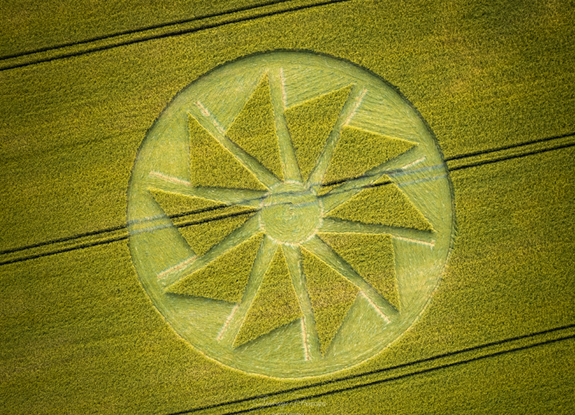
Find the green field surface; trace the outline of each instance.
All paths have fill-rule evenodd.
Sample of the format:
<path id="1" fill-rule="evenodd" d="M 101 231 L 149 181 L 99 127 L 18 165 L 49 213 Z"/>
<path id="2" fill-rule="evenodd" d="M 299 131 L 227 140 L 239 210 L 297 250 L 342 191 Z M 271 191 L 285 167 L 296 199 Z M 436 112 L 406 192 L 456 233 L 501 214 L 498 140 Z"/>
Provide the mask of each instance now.
<path id="1" fill-rule="evenodd" d="M 130 35 L 134 32 L 145 32 L 149 35 L 156 29 L 177 24 L 197 22 L 208 23 L 210 18 L 259 7 L 274 6 L 278 9 L 285 0 L 241 0 L 229 1 L 221 0 L 208 2 L 199 0 L 167 1 L 152 3 L 140 0 L 110 1 L 91 0 L 79 3 L 65 3 L 54 0 L 39 2 L 31 0 L 18 0 L 14 2 L 0 2 L 0 15 L 4 16 L 3 27 L 0 37 L 0 58 L 17 57 L 24 55 L 33 55 L 53 49 L 63 49 L 79 44 L 108 39 L 113 37 Z"/>
<path id="2" fill-rule="evenodd" d="M 0 414 L 98 413 L 161 414 L 303 413 L 308 414 L 575 413 L 575 78 L 575 8 L 570 1 L 500 2 L 489 1 L 407 2 L 365 0 L 197 1 L 152 3 L 134 1 L 22 2 L 0 4 L 0 287 Z M 174 258 L 201 258 L 180 277 L 148 282 L 139 275 L 134 253 L 148 242 L 142 226 L 130 216 L 130 190 L 139 183 L 138 152 L 147 136 L 177 94 L 196 80 L 248 55 L 265 62 L 270 51 L 294 51 L 340 60 L 385 80 L 416 108 L 437 141 L 449 181 L 454 219 L 448 259 L 429 304 L 402 336 L 376 354 L 346 367 L 341 335 L 361 337 L 345 321 L 364 318 L 367 331 L 374 320 L 363 313 L 372 303 L 322 252 L 346 259 L 349 268 L 389 302 L 391 312 L 406 309 L 399 293 L 410 285 L 397 277 L 407 266 L 394 249 L 410 242 L 405 236 L 345 232 L 344 219 L 375 227 L 389 224 L 419 232 L 426 250 L 441 221 L 427 214 L 426 200 L 401 191 L 405 183 L 392 174 L 370 179 L 369 170 L 387 160 L 424 151 L 415 138 L 377 131 L 376 123 L 366 113 L 357 115 L 362 127 L 342 124 L 337 117 L 361 91 L 346 82 L 327 92 L 306 72 L 288 79 L 317 90 L 282 97 L 286 131 L 272 124 L 278 102 L 276 72 L 255 75 L 242 87 L 222 85 L 222 101 L 237 109 L 237 118 L 217 108 L 229 132 L 229 143 L 218 138 L 200 122 L 204 107 L 185 115 L 185 131 L 195 131 L 182 153 L 193 167 L 182 174 L 175 162 L 146 178 L 156 222 L 185 247 L 157 253 L 158 269 L 169 269 Z M 285 343 L 297 337 L 312 313 L 316 321 L 317 341 L 307 346 L 333 361 L 333 368 L 315 368 L 305 377 L 265 375 L 266 368 L 232 365 L 225 352 L 193 346 L 187 338 L 202 328 L 170 326 L 171 318 L 189 309 L 164 312 L 150 286 L 161 284 L 176 305 L 198 295 L 206 307 L 190 308 L 205 325 L 206 337 L 221 338 L 245 355 L 261 353 L 289 362 L 293 355 L 258 346 L 259 337 Z M 262 221 L 271 229 L 275 212 L 264 201 L 284 201 L 281 186 L 296 194 L 301 190 L 287 179 L 299 176 L 315 183 L 322 214 L 315 239 L 283 244 L 257 231 Z M 388 148 L 364 154 L 356 144 L 387 140 Z M 343 201 L 346 185 L 359 176 L 365 188 Z M 190 184 L 217 188 L 201 194 L 183 194 L 180 190 Z M 294 148 L 292 165 L 283 159 L 288 131 Z M 380 199 L 401 207 L 399 216 L 375 204 Z M 228 202 L 214 201 L 214 194 L 232 195 L 227 187 L 242 190 Z M 343 131 L 337 145 L 330 141 L 334 124 Z M 262 270 L 258 287 L 250 277 L 251 268 Z M 333 159 L 322 158 L 325 142 L 332 146 Z M 214 168 L 227 172 L 223 179 L 209 174 Z M 246 317 L 242 326 L 232 318 L 236 311 Z M 232 311 L 220 334 L 215 328 Z M 240 299 L 251 295 L 251 308 Z M 235 103 L 233 91 L 246 99 Z M 237 336 L 223 332 L 229 324 Z M 328 176 L 317 176 L 323 165 Z M 157 254 L 141 251 L 141 258 Z M 134 244 L 133 234 L 144 233 Z M 306 291 L 310 302 L 300 302 Z"/>

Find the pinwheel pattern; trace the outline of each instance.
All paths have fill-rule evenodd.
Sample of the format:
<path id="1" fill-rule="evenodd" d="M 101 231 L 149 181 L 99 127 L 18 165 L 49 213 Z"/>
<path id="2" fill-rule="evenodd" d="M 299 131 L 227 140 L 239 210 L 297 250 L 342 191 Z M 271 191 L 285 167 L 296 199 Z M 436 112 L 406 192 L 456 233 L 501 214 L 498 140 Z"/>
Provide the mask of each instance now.
<path id="1" fill-rule="evenodd" d="M 164 287 L 164 295 L 202 297 L 236 304 L 216 337 L 218 341 L 238 349 L 285 325 L 301 320 L 303 359 L 320 359 L 326 355 L 349 311 L 360 295 L 380 314 L 382 327 L 401 316 L 402 296 L 397 284 L 393 238 L 428 238 L 434 231 L 431 224 L 394 181 L 395 170 L 386 169 L 386 164 L 400 156 L 407 158 L 405 169 L 419 163 L 409 156 L 418 143 L 353 126 L 353 120 L 370 91 L 355 84 L 336 88 L 288 107 L 282 69 L 265 72 L 245 100 L 245 104 L 229 126 L 223 127 L 204 103 L 197 101 L 188 116 L 190 181 L 153 171 L 154 185 L 148 189 L 156 202 L 179 230 L 192 252 L 188 259 L 161 272 L 158 276 Z"/>

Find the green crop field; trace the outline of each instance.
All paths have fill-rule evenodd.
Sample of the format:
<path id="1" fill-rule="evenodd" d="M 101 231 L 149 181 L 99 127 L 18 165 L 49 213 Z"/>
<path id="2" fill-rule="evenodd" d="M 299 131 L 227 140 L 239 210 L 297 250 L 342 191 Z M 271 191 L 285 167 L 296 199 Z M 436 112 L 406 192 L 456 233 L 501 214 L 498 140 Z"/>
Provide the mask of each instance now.
<path id="1" fill-rule="evenodd" d="M 566 0 L 521 3 L 494 1 L 261 0 L 160 2 L 95 0 L 65 4 L 52 0 L 4 2 L 0 5 L 0 365 L 0 414 L 110 413 L 143 414 L 381 414 L 538 413 L 571 414 L 575 412 L 575 126 L 575 6 Z"/>

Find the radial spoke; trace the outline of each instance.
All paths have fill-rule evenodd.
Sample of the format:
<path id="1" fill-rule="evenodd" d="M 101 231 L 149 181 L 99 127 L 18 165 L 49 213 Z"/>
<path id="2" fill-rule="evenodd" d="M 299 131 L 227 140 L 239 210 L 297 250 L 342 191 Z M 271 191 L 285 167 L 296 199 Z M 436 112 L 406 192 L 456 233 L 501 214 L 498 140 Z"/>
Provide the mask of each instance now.
<path id="1" fill-rule="evenodd" d="M 283 74 L 283 70 L 280 69 L 269 73 L 271 97 L 274 113 L 276 131 L 279 141 L 280 153 L 283 171 L 285 180 L 290 180 L 301 181 L 302 179 L 296 158 L 293 146 L 285 117 L 285 107 L 286 103 L 285 86 Z"/>
<path id="2" fill-rule="evenodd" d="M 398 311 L 393 306 L 359 275 L 340 257 L 325 243 L 319 237 L 314 237 L 302 246 L 338 272 L 349 281 L 360 289 L 361 292 L 384 318 L 388 322 L 398 315 Z"/>
<path id="3" fill-rule="evenodd" d="M 265 237 L 260 247 L 241 301 L 232 311 L 221 330 L 218 336 L 218 340 L 227 347 L 232 348 L 235 339 L 239 332 L 249 310 L 256 296 L 258 290 L 263 281 L 264 275 L 270 265 L 278 245 L 270 239 Z"/>
<path id="4" fill-rule="evenodd" d="M 318 232 L 347 233 L 380 234 L 387 234 L 397 239 L 428 246 L 433 247 L 435 243 L 432 232 L 413 229 L 403 228 L 381 225 L 367 224 L 356 222 L 330 218 L 324 218 L 322 226 Z"/>
<path id="5" fill-rule="evenodd" d="M 259 207 L 267 192 L 263 191 L 239 189 L 214 188 L 200 187 L 193 187 L 190 182 L 158 172 L 150 172 L 147 183 L 147 188 L 153 188 L 192 197 L 198 197 L 230 205 L 241 205 L 246 206 Z"/>
<path id="6" fill-rule="evenodd" d="M 234 143 L 226 136 L 225 131 L 215 117 L 199 100 L 194 107 L 190 108 L 191 114 L 198 122 L 206 130 L 225 148 L 233 154 L 235 158 L 239 160 L 242 164 L 256 176 L 256 178 L 268 188 L 279 182 L 279 179 L 265 168 L 255 159 L 249 155 L 242 149 Z"/>
<path id="7" fill-rule="evenodd" d="M 203 267 L 224 253 L 246 241 L 259 230 L 258 215 L 247 220 L 243 225 L 231 233 L 204 255 L 194 260 L 190 258 L 160 273 L 162 286 L 168 287 L 178 282 L 195 271 Z"/>
<path id="8" fill-rule="evenodd" d="M 321 357 L 319 339 L 316 330 L 311 303 L 308 295 L 304 277 L 301 268 L 301 253 L 299 248 L 285 245 L 284 251 L 293 283 L 303 315 L 302 320 L 302 338 L 304 350 L 304 356 L 305 360 L 316 360 Z"/>
<path id="9" fill-rule="evenodd" d="M 311 186 L 319 186 L 326 171 L 335 149 L 342 127 L 348 123 L 359 107 L 368 90 L 359 88 L 357 85 L 354 85 L 348 98 L 333 129 L 328 138 L 323 151 L 314 169 L 310 175 L 308 182 Z"/>

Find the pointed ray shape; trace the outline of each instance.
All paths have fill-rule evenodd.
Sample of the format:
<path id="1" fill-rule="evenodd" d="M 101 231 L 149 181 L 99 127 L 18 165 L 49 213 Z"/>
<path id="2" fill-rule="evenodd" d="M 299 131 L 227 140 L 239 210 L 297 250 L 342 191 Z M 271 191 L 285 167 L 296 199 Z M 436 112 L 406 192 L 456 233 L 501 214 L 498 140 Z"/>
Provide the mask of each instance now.
<path id="1" fill-rule="evenodd" d="M 329 212 L 326 216 L 346 220 L 370 224 L 376 224 L 406 228 L 411 228 L 426 231 L 433 231 L 432 226 L 395 184 L 391 183 L 388 176 L 384 175 L 374 183 L 375 187 L 367 187 L 347 201 Z M 382 183 L 386 184 L 378 185 Z"/>
<path id="2" fill-rule="evenodd" d="M 172 219 L 174 225 L 179 227 L 179 231 L 197 255 L 202 255 L 236 229 L 256 213 L 253 207 L 237 205 L 231 206 L 198 197 L 176 194 L 154 189 L 149 190 L 160 206 L 168 216 L 181 215 Z"/>
<path id="3" fill-rule="evenodd" d="M 289 108 L 285 112 L 286 119 L 297 159 L 304 181 L 308 179 L 311 172 L 315 166 L 321 153 L 332 130 L 338 119 L 343 107 L 349 96 L 352 86 L 350 86 L 331 92 Z"/>
<path id="4" fill-rule="evenodd" d="M 364 234 L 342 233 L 319 233 L 318 236 L 325 242 L 333 248 L 335 252 L 339 255 L 362 277 L 396 308 L 399 310 L 400 306 L 395 269 L 395 261 L 391 235 Z"/>
<path id="5" fill-rule="evenodd" d="M 325 354 L 342 323 L 344 318 L 354 302 L 359 290 L 356 286 L 351 283 L 332 268 L 308 251 L 302 248 L 302 264 L 303 270 L 316 324 L 316 329 L 320 342 L 320 349 L 322 354 Z"/>
<path id="6" fill-rule="evenodd" d="M 200 124 L 193 116 L 189 115 L 190 158 L 191 170 L 191 182 L 193 187 L 217 187 L 262 190 L 266 190 L 266 187 L 258 180 L 254 174 L 243 165 L 203 127 Z"/>
<path id="7" fill-rule="evenodd" d="M 283 176 L 280 159 L 280 153 L 278 137 L 276 133 L 273 106 L 271 100 L 270 87 L 267 73 L 248 101 L 234 121 L 226 134 L 228 137 L 250 155 L 258 160 L 265 167 L 282 180 Z"/>
<path id="8" fill-rule="evenodd" d="M 270 332 L 303 316 L 302 314 L 288 269 L 285 256 L 280 247 L 276 252 L 269 268 L 265 274 L 263 281 L 252 303 L 240 330 L 234 342 L 234 347 L 237 347 Z"/>
<path id="9" fill-rule="evenodd" d="M 263 234 L 259 233 L 221 255 L 205 266 L 184 277 L 167 288 L 166 292 L 171 293 L 203 297 L 237 303 L 241 301 L 242 295 L 247 284 L 256 255 L 263 238 Z"/>
<path id="10" fill-rule="evenodd" d="M 401 139 L 390 137 L 376 133 L 369 132 L 355 127 L 345 126 L 342 130 L 341 134 L 336 146 L 335 151 L 322 182 L 324 184 L 342 181 L 358 177 L 369 170 L 386 162 L 402 154 L 418 144 Z"/>

